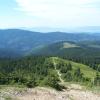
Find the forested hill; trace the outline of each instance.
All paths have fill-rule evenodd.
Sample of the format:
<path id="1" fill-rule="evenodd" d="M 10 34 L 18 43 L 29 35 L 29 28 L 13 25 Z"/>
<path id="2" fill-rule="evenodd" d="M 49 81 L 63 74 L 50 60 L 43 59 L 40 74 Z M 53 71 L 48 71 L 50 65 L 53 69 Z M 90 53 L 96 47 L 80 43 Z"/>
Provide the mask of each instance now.
<path id="1" fill-rule="evenodd" d="M 76 41 L 74 42 L 89 40 L 89 41 L 96 40 L 100 40 L 100 35 L 95 33 L 96 34 L 88 34 L 82 33 L 78 34 L 76 33 L 72 33 L 56 32 L 45 33 L 35 32 L 25 30 L 15 29 L 9 29 L 7 30 L 0 30 L 0 56 L 3 57 L 12 57 L 21 56 L 25 55 L 30 52 L 34 49 L 38 48 L 42 46 L 57 42 L 62 41 Z"/>
<path id="2" fill-rule="evenodd" d="M 42 55 L 53 56 L 57 56 L 71 60 L 73 60 L 73 61 L 89 65 L 90 66 L 94 67 L 94 64 L 96 67 L 99 63 L 100 65 L 100 41 L 82 41 L 77 43 L 73 42 L 65 41 L 61 41 L 63 42 L 59 42 L 44 46 L 36 49 L 31 52 L 31 54 L 36 55 Z"/>
<path id="3" fill-rule="evenodd" d="M 0 85 L 9 85 L 9 84 L 13 85 L 15 84 L 20 85 L 24 85 L 31 88 L 31 87 L 40 86 L 49 86 L 57 89 L 60 90 L 65 87 L 63 87 L 59 84 L 61 80 L 60 79 L 61 78 L 66 82 L 79 82 L 85 84 L 96 85 L 100 85 L 100 77 L 99 72 L 93 69 L 88 66 L 78 63 L 77 63 L 70 61 L 55 57 L 34 57 L 30 56 L 32 57 L 27 57 L 20 59 L 15 60 L 7 59 L 0 59 Z M 59 79 L 58 70 L 61 75 L 60 78 Z M 93 79 L 95 80 L 92 80 Z"/>

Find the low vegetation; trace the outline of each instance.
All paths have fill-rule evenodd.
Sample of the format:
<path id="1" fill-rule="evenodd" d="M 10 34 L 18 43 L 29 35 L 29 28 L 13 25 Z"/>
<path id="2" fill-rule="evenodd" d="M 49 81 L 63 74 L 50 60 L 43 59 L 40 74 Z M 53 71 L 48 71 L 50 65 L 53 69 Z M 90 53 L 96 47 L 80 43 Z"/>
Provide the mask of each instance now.
<path id="1" fill-rule="evenodd" d="M 67 82 L 79 82 L 84 84 L 88 84 L 92 86 L 95 85 L 100 86 L 100 72 L 92 69 L 92 68 L 89 67 L 89 66 L 78 63 L 77 63 L 70 61 L 55 57 L 56 58 L 54 58 L 57 64 L 56 65 L 58 70 L 60 70 L 61 75 L 62 73 L 62 78 Z"/>

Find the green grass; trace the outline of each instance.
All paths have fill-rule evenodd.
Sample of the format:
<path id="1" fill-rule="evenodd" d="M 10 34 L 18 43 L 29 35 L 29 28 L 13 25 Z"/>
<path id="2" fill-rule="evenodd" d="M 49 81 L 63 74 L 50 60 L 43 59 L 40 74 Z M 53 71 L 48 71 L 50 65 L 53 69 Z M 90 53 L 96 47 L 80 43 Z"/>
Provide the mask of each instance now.
<path id="1" fill-rule="evenodd" d="M 28 89 L 24 86 L 20 85 L 0 85 L 0 92 L 2 93 L 4 91 L 8 91 L 12 89 L 14 91 L 20 91 L 18 92 L 26 91 Z"/>
<path id="2" fill-rule="evenodd" d="M 5 100 L 14 100 L 12 98 L 8 96 L 9 97 L 5 97 Z"/>
<path id="3" fill-rule="evenodd" d="M 65 63 L 69 63 L 70 62 L 72 66 L 73 70 L 77 70 L 75 69 L 80 68 L 81 72 L 84 74 L 84 78 L 85 77 L 93 79 L 95 76 L 97 71 L 95 70 L 94 70 L 88 66 L 83 64 L 74 62 L 72 61 L 66 60 L 56 57 L 52 57 L 52 59 L 55 59 L 56 63 L 62 62 Z"/>
<path id="4" fill-rule="evenodd" d="M 78 68 L 80 68 L 82 73 L 83 73 L 85 77 L 91 78 L 95 77 L 96 73 L 96 71 L 89 67 L 89 66 L 77 63 L 73 62 L 71 62 L 72 65 L 74 70 Z"/>

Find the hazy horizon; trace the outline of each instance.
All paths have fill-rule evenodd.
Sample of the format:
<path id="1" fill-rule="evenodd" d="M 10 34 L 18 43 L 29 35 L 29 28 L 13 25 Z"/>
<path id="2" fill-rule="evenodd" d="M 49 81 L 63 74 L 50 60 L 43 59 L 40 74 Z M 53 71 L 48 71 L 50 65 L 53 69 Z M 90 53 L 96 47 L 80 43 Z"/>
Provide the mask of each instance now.
<path id="1" fill-rule="evenodd" d="M 54 32 L 59 32 L 72 33 L 86 33 L 90 34 L 95 33 L 100 33 L 100 26 L 88 26 L 86 27 L 73 27 L 67 28 L 69 27 L 65 28 L 60 28 L 46 27 L 17 27 L 5 28 L 1 28 L 0 30 L 7 30 L 12 29 L 10 30 L 15 29 L 19 29 L 28 31 L 39 32 L 43 33 Z"/>
<path id="2" fill-rule="evenodd" d="M 65 32 L 74 31 L 84 31 L 88 32 L 89 31 L 98 32 L 100 28 L 100 19 L 99 21 L 100 15 L 100 5 L 99 7 L 100 1 L 98 0 L 60 0 L 9 0 L 2 0 L 4 1 L 0 1 L 0 15 L 1 13 L 0 20 L 0 29 L 18 28 L 22 28 L 30 30 L 32 29 L 39 31 L 67 31 Z M 96 28 L 97 26 L 99 28 Z M 93 28 L 94 26 L 95 28 Z M 92 28 L 89 28 L 90 27 Z"/>

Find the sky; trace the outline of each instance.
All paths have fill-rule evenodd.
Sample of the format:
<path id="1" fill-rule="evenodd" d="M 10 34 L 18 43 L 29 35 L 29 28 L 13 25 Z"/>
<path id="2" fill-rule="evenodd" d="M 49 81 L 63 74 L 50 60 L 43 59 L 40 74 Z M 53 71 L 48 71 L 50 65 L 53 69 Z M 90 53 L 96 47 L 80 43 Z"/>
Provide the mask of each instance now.
<path id="1" fill-rule="evenodd" d="M 31 28 L 35 27 L 58 28 L 62 28 L 62 29 L 70 27 L 77 27 L 94 26 L 100 26 L 100 0 L 0 0 L 0 28 L 15 28 L 22 27 Z"/>

